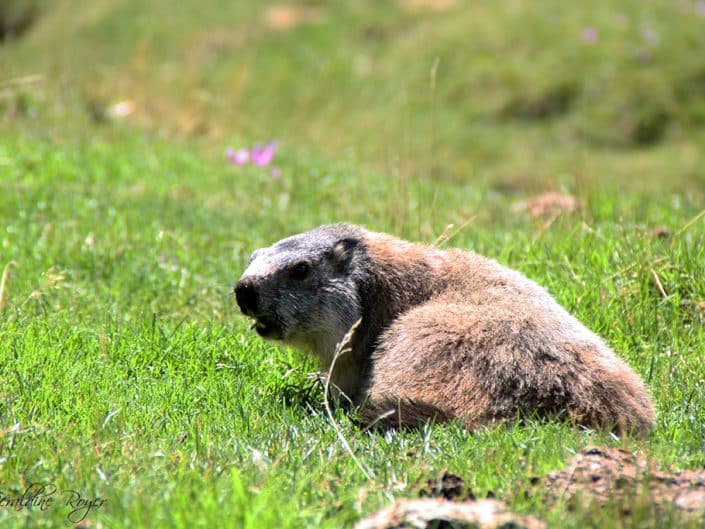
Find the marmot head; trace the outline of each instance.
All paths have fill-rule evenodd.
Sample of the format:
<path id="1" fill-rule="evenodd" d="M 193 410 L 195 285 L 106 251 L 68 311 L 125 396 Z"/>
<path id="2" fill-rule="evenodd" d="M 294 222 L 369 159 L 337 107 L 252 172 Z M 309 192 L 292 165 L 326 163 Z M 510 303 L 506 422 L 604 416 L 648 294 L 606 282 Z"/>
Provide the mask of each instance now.
<path id="1" fill-rule="evenodd" d="M 331 354 L 335 346 L 360 316 L 360 305 L 356 283 L 360 268 L 355 266 L 364 251 L 363 229 L 353 226 L 340 224 L 323 227 L 284 239 L 269 247 L 256 250 L 252 255 L 247 268 L 235 287 L 236 300 L 242 312 L 255 320 L 254 328 L 263 337 L 281 340 L 307 347 L 323 357 Z"/>

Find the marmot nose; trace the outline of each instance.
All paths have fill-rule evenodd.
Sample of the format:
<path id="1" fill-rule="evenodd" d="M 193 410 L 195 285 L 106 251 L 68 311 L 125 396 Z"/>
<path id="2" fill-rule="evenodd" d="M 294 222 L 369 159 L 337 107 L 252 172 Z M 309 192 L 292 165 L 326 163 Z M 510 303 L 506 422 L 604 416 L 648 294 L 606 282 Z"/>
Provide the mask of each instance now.
<path id="1" fill-rule="evenodd" d="M 257 307 L 258 295 L 256 287 L 253 281 L 249 278 L 239 280 L 235 287 L 235 293 L 237 302 L 242 312 L 249 315 L 256 313 Z"/>

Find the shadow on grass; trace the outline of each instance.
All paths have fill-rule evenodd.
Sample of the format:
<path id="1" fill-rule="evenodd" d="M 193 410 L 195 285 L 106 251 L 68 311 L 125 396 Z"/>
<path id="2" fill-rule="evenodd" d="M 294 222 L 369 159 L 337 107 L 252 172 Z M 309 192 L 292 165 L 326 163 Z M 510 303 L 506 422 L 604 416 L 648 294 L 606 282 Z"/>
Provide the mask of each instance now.
<path id="1" fill-rule="evenodd" d="M 0 4 L 0 44 L 5 41 L 17 38 L 23 35 L 36 21 L 39 15 L 39 10 L 35 1 L 31 0 L 11 0 Z"/>

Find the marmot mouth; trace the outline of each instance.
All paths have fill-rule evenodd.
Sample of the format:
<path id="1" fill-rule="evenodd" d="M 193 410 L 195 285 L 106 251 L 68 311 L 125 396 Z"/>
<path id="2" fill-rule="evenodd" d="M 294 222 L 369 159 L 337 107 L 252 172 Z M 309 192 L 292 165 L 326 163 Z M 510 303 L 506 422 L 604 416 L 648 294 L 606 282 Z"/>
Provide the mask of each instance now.
<path id="1" fill-rule="evenodd" d="M 283 339 L 283 331 L 281 325 L 273 319 L 266 317 L 256 317 L 255 322 L 251 328 L 254 328 L 259 335 L 265 338 L 278 339 Z"/>

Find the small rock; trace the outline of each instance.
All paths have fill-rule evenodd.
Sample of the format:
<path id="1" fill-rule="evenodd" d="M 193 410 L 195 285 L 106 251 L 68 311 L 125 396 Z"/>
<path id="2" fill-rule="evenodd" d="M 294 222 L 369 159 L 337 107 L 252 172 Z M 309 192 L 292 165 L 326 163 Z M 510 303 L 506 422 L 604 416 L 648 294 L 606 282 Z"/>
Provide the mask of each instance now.
<path id="1" fill-rule="evenodd" d="M 569 213 L 578 209 L 578 202 L 575 197 L 554 192 L 547 192 L 530 199 L 517 203 L 511 208 L 515 212 L 527 212 L 533 218 L 544 217 L 562 213 Z"/>
<path id="2" fill-rule="evenodd" d="M 671 234 L 670 230 L 667 227 L 663 226 L 658 226 L 653 229 L 653 235 L 657 238 L 666 238 L 670 236 Z"/>
<path id="3" fill-rule="evenodd" d="M 122 119 L 128 117 L 134 113 L 136 109 L 136 105 L 134 101 L 128 100 L 123 100 L 113 103 L 108 109 L 108 115 L 114 119 Z"/>

